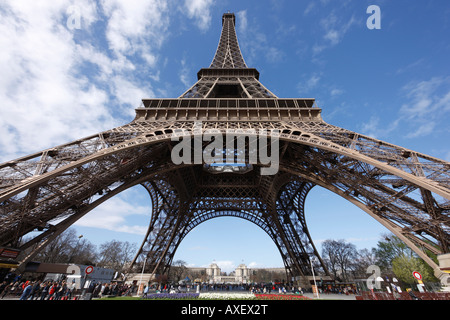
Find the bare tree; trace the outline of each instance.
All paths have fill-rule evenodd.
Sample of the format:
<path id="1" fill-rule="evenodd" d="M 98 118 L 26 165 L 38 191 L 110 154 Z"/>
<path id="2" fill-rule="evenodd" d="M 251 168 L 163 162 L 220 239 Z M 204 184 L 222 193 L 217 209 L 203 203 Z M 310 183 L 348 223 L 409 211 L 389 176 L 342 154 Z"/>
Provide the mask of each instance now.
<path id="1" fill-rule="evenodd" d="M 34 257 L 34 261 L 49 263 L 65 263 L 88 264 L 94 264 L 96 260 L 96 247 L 90 242 L 88 240 L 77 234 L 75 229 L 69 228 L 58 236 Z"/>
<path id="2" fill-rule="evenodd" d="M 100 245 L 99 253 L 100 257 L 99 261 L 97 265 L 100 267 L 104 267 L 113 269 L 119 272 L 124 271 L 125 264 L 131 259 L 133 255 L 136 251 L 136 244 L 131 244 L 128 242 L 123 242 L 115 240 L 111 240 Z"/>
<path id="3" fill-rule="evenodd" d="M 77 264 L 90 265 L 95 265 L 97 260 L 97 257 L 96 246 L 94 245 L 86 239 L 84 238 L 83 238 L 78 241 L 73 250 L 73 253 L 71 258 L 68 262 Z"/>
<path id="4" fill-rule="evenodd" d="M 51 263 L 67 263 L 72 255 L 74 249 L 77 242 L 77 237 L 75 229 L 69 229 L 59 235 L 51 242 L 41 251 L 36 255 L 35 260 L 42 262 Z"/>
<path id="5" fill-rule="evenodd" d="M 366 278 L 368 274 L 367 275 L 367 270 L 369 266 L 378 264 L 377 263 L 377 259 L 375 254 L 375 250 L 373 247 L 372 250 L 366 249 L 359 250 L 357 253 L 354 269 L 354 272 L 355 278 Z"/>
<path id="6" fill-rule="evenodd" d="M 185 278 L 186 271 L 187 267 L 186 268 L 187 263 L 185 261 L 181 260 L 176 260 L 172 265 L 169 272 L 170 272 L 169 277 L 170 279 L 174 279 L 177 283 L 178 282 L 183 278 Z"/>
<path id="7" fill-rule="evenodd" d="M 355 245 L 347 243 L 343 240 L 326 240 L 322 245 L 322 256 L 329 269 L 334 275 L 335 279 L 341 279 L 342 281 L 346 281 L 350 278 L 352 270 L 354 270 L 355 263 L 357 256 L 357 251 Z"/>

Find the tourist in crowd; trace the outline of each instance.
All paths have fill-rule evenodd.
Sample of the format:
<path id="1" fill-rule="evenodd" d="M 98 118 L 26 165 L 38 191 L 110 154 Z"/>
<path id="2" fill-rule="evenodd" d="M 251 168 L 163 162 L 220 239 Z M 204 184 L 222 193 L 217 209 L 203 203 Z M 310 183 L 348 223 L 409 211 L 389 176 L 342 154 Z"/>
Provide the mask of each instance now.
<path id="1" fill-rule="evenodd" d="M 49 281 L 45 281 L 47 282 L 44 282 L 41 288 L 42 288 L 40 299 L 41 300 L 45 300 L 45 299 L 49 293 L 50 287 L 51 287 L 51 283 Z"/>
<path id="2" fill-rule="evenodd" d="M 28 281 L 24 284 L 23 288 L 24 287 L 21 295 L 19 300 L 27 300 L 30 294 L 34 284 L 35 283 L 29 282 Z"/>
<path id="3" fill-rule="evenodd" d="M 34 300 L 35 297 L 38 297 L 40 292 L 42 281 L 35 281 L 33 285 L 29 296 L 29 300 Z"/>

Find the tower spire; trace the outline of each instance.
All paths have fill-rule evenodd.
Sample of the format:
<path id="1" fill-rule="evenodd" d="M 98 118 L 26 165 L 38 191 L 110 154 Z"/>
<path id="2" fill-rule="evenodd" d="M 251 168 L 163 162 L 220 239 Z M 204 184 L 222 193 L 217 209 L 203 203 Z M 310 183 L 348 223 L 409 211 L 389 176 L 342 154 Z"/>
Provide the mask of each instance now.
<path id="1" fill-rule="evenodd" d="M 219 44 L 212 62 L 209 68 L 201 69 L 198 73 L 198 81 L 178 98 L 274 98 L 278 98 L 272 92 L 259 82 L 259 72 L 254 68 L 248 68 L 243 57 L 239 46 L 235 28 L 235 23 L 236 19 L 234 13 L 224 13 L 222 19 L 222 30 Z"/>
<path id="2" fill-rule="evenodd" d="M 237 68 L 242 69 L 247 67 L 242 55 L 238 42 L 235 27 L 235 17 L 234 13 L 228 13 L 223 14 L 222 21 L 222 31 L 218 47 L 216 53 L 212 62 L 209 68 Z"/>

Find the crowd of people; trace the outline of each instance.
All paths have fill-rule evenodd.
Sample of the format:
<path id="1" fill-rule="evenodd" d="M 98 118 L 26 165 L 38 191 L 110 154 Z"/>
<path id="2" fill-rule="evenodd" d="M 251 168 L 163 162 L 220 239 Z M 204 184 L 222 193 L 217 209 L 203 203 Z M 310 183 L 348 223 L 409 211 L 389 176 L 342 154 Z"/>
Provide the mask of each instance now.
<path id="1" fill-rule="evenodd" d="M 135 282 L 132 284 L 126 284 L 117 281 L 113 281 L 105 283 L 92 281 L 84 289 L 77 288 L 75 281 L 68 278 L 57 280 L 48 279 L 44 280 L 34 279 L 27 280 L 23 279 L 21 275 L 9 274 L 0 285 L 0 299 L 11 298 L 23 300 L 68 300 L 100 298 L 107 296 L 133 296 L 138 295 L 138 286 Z M 176 284 L 154 284 L 150 288 L 146 286 L 146 291 L 171 293 L 174 292 L 194 292 L 198 290 L 201 292 L 216 291 L 249 291 L 253 293 L 273 293 L 282 294 L 291 293 L 300 294 L 312 292 L 311 288 L 303 288 L 284 283 L 266 284 L 268 283 L 250 284 L 208 284 L 210 283 L 180 285 Z M 330 287 L 326 286 L 318 288 L 320 293 L 356 294 L 355 288 L 350 286 L 340 287 Z"/>
<path id="2" fill-rule="evenodd" d="M 63 300 L 70 299 L 75 289 L 72 285 L 68 285 L 66 281 L 60 281 L 60 282 L 51 280 L 45 281 L 35 280 L 37 281 L 30 281 L 15 281 L 9 283 L 5 281 L 0 285 L 0 291 L 1 299 L 3 299 L 7 296 L 18 297 L 22 300 Z"/>
<path id="3" fill-rule="evenodd" d="M 79 299 L 82 293 L 82 290 L 76 288 L 76 283 L 63 280 L 58 281 L 52 280 L 25 280 L 19 281 L 3 281 L 0 285 L 0 298 L 15 298 L 21 300 L 66 300 Z M 91 283 L 89 287 L 84 290 L 91 298 L 94 298 L 113 295 L 114 296 L 121 296 L 132 295 L 136 293 L 137 289 L 136 285 L 127 285 L 116 282 L 104 283 Z"/>

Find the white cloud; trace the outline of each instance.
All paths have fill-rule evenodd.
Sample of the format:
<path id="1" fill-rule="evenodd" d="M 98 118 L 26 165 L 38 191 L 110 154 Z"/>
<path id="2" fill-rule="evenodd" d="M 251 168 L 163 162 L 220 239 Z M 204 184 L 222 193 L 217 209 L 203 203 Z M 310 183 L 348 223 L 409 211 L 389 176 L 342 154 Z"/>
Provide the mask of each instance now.
<path id="1" fill-rule="evenodd" d="M 344 17 L 337 14 L 333 11 L 324 18 L 320 20 L 320 27 L 324 30 L 323 41 L 319 44 L 313 45 L 312 50 L 314 56 L 320 53 L 324 50 L 331 47 L 335 46 L 341 42 L 346 34 L 350 29 L 354 25 L 357 23 L 357 19 L 353 15 L 349 18 L 346 21 Z"/>
<path id="2" fill-rule="evenodd" d="M 151 205 L 146 191 L 142 187 L 138 186 L 127 190 L 112 198 L 100 205 L 75 223 L 75 225 L 87 227 L 101 228 L 113 231 L 122 232 L 140 235 L 145 235 L 151 218 Z"/>
<path id="3" fill-rule="evenodd" d="M 132 202 L 125 199 L 126 195 L 119 195 L 107 201 L 82 218 L 74 224 L 76 226 L 100 228 L 113 231 L 142 235 L 146 233 L 150 219 L 151 210 L 150 206 L 135 206 Z M 135 216 L 136 215 L 143 216 L 147 220 L 148 220 L 146 225 L 142 224 L 128 225 L 127 222 L 131 216 Z"/>
<path id="4" fill-rule="evenodd" d="M 246 32 L 248 26 L 247 11 L 248 10 L 243 10 L 238 12 L 237 11 L 236 17 L 237 15 L 237 21 L 239 21 L 238 28 L 239 32 L 244 33 Z"/>
<path id="5" fill-rule="evenodd" d="M 366 135 L 377 139 L 381 139 L 385 138 L 392 132 L 397 129 L 400 123 L 400 119 L 396 119 L 389 123 L 380 122 L 380 118 L 377 116 L 372 116 L 368 122 L 362 124 L 361 132 Z"/>
<path id="6" fill-rule="evenodd" d="M 321 79 L 321 75 L 316 73 L 314 73 L 306 80 L 302 82 L 298 83 L 297 87 L 300 93 L 303 94 L 307 94 L 309 93 L 318 86 Z"/>
<path id="7" fill-rule="evenodd" d="M 423 116 L 434 110 L 442 109 L 441 111 L 450 111 L 450 88 L 446 87 L 442 93 L 438 92 L 440 87 L 450 85 L 450 78 L 435 77 L 429 80 L 417 82 L 411 82 L 404 86 L 403 89 L 409 101 L 401 106 L 401 112 L 405 114 L 409 118 L 418 118 Z"/>
<path id="8" fill-rule="evenodd" d="M 131 119 L 142 97 L 149 98 L 154 95 L 149 82 L 141 84 L 135 73 L 137 63 L 144 63 L 148 69 L 157 66 L 158 58 L 157 51 L 167 36 L 168 22 L 168 4 L 163 0 L 131 1 L 101 1 L 97 4 L 87 0 L 69 1 L 47 2 L 18 1 L 5 1 L 0 12 L 0 75 L 0 115 L 0 162 L 87 136 L 123 124 L 124 118 Z M 80 19 L 79 29 L 71 29 L 66 22 L 75 17 Z M 91 29 L 95 21 L 105 25 L 104 35 L 97 29 Z M 148 76 L 153 80 L 157 80 L 158 76 Z M 100 45 L 104 41 L 108 47 Z M 72 16 L 78 12 L 80 16 Z M 82 35 L 81 40 L 76 35 Z"/>
<path id="9" fill-rule="evenodd" d="M 218 265 L 222 272 L 226 272 L 228 273 L 235 270 L 237 266 L 236 265 L 234 262 L 235 261 L 227 260 L 223 260 L 221 261 L 216 261 L 214 262 Z"/>
<path id="10" fill-rule="evenodd" d="M 0 147 L 2 160 L 10 159 L 21 153 L 35 151 L 91 134 L 116 124 L 107 108 L 107 93 L 84 77 L 75 75 L 72 68 L 78 63 L 73 33 L 65 26 L 66 9 L 70 6 L 70 1 L 61 1 L 57 4 L 49 2 L 36 3 L 27 1 L 9 1 L 0 12 L 0 45 L 2 49 L 0 55 L 0 98 L 2 102 L 0 106 L 0 126 L 1 130 Z M 73 125 L 75 120 L 77 123 L 76 130 Z"/>
<path id="11" fill-rule="evenodd" d="M 332 89 L 330 93 L 331 96 L 336 96 L 342 94 L 344 91 L 340 89 L 335 89 L 337 88 L 333 89 Z"/>
<path id="12" fill-rule="evenodd" d="M 137 52 L 141 54 L 148 54 L 148 50 L 147 41 L 151 41 L 154 46 L 160 46 L 164 40 L 164 35 L 167 30 L 168 24 L 168 19 L 165 14 L 168 9 L 167 1 L 157 0 L 130 0 L 126 1 L 114 0 L 101 0 L 102 8 L 108 19 L 106 34 L 111 49 L 117 54 L 133 54 Z"/>
<path id="13" fill-rule="evenodd" d="M 256 64 L 256 61 L 262 57 L 269 63 L 276 63 L 281 61 L 285 57 L 285 53 L 278 47 L 275 47 L 274 44 L 269 42 L 265 33 L 261 31 L 258 21 L 252 20 L 250 24 L 247 10 L 243 10 L 236 13 L 236 22 L 237 34 L 241 50 L 247 65 L 250 66 Z M 284 37 L 285 29 L 280 28 L 279 32 L 277 34 L 278 38 Z M 289 27 L 288 30 L 292 30 Z"/>
<path id="14" fill-rule="evenodd" d="M 362 128 L 362 133 L 363 133 L 374 138 L 377 138 L 378 132 L 379 118 L 374 116 L 372 116 L 369 121 L 370 122 L 363 123 Z"/>
<path id="15" fill-rule="evenodd" d="M 198 27 L 203 31 L 207 30 L 209 28 L 211 21 L 211 14 L 210 9 L 213 4 L 213 0 L 185 0 L 184 4 L 187 14 L 190 19 L 195 19 Z"/>
<path id="16" fill-rule="evenodd" d="M 400 109 L 400 119 L 404 120 L 412 128 L 406 137 L 413 138 L 426 136 L 434 132 L 439 122 L 443 121 L 450 110 L 450 77 L 445 78 L 441 77 L 435 77 L 428 80 L 411 82 L 403 87 L 403 91 L 408 101 L 402 105 Z"/>
<path id="17" fill-rule="evenodd" d="M 189 79 L 190 74 L 190 70 L 189 69 L 186 65 L 186 60 L 184 59 L 182 59 L 181 64 L 180 74 L 179 72 L 180 81 L 185 85 L 186 89 L 192 86 L 193 84 Z"/>
<path id="18" fill-rule="evenodd" d="M 111 81 L 115 96 L 116 96 L 120 104 L 124 105 L 124 111 L 132 118 L 135 114 L 134 108 L 137 108 L 143 98 L 150 98 L 154 96 L 154 93 L 149 89 L 145 90 L 141 88 L 141 85 L 135 84 L 128 80 L 123 76 L 115 76 Z"/>
<path id="19" fill-rule="evenodd" d="M 249 268 L 262 268 L 266 267 L 266 264 L 262 264 L 257 262 L 251 262 L 246 266 Z"/>
<path id="20" fill-rule="evenodd" d="M 267 49 L 266 55 L 266 59 L 270 62 L 277 62 L 281 61 L 284 56 L 284 54 L 280 49 L 273 47 L 271 47 Z"/>
<path id="21" fill-rule="evenodd" d="M 441 77 L 435 77 L 428 80 L 418 81 L 411 81 L 402 88 L 402 95 L 405 102 L 400 108 L 398 116 L 393 118 L 395 120 L 382 121 L 379 116 L 374 116 L 370 118 L 368 122 L 362 124 L 361 129 L 362 133 L 366 134 L 375 138 L 385 138 L 395 130 L 401 128 L 403 137 L 410 138 L 421 138 L 437 132 L 442 132 L 441 128 L 448 128 L 446 121 L 450 108 L 450 77 L 445 78 Z"/>
<path id="22" fill-rule="evenodd" d="M 315 88 L 318 84 L 319 82 L 321 77 L 319 75 L 315 74 L 308 80 L 307 88 L 310 89 Z"/>
<path id="23" fill-rule="evenodd" d="M 306 7 L 304 11 L 304 15 L 308 15 L 315 7 L 315 2 L 313 1 L 314 2 L 310 2 L 307 7 Z"/>
<path id="24" fill-rule="evenodd" d="M 426 123 L 421 125 L 416 129 L 412 132 L 411 132 L 406 136 L 409 138 L 414 138 L 428 135 L 433 132 L 434 128 L 435 130 L 436 124 L 432 121 Z"/>

